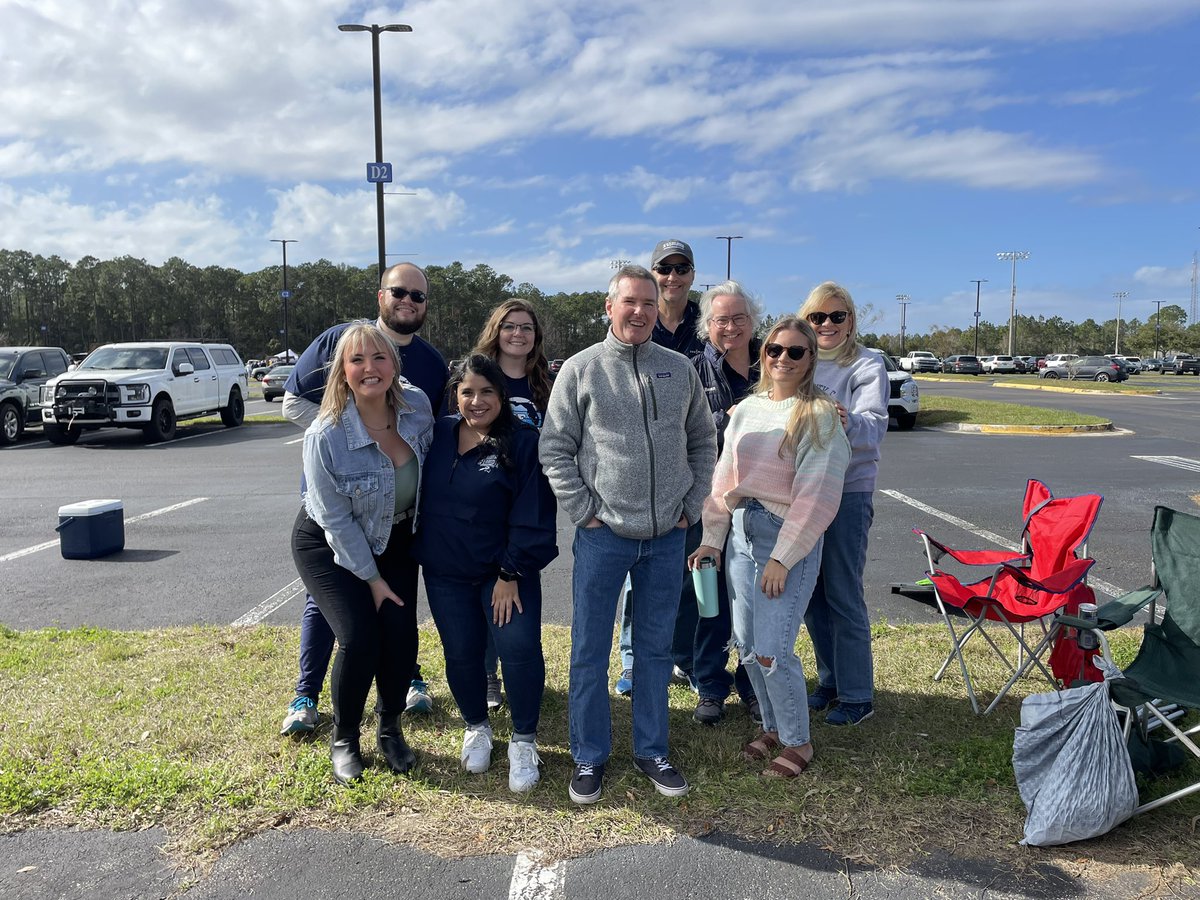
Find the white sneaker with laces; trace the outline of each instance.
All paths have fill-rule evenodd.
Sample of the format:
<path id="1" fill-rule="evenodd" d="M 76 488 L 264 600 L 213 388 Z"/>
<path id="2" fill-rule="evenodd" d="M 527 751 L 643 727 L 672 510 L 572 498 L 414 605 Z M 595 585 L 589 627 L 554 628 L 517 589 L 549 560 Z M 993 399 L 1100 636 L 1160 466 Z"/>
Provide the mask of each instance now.
<path id="1" fill-rule="evenodd" d="M 530 791 L 540 780 L 540 773 L 538 767 L 541 762 L 534 742 L 516 741 L 510 741 L 508 751 L 510 769 L 509 780 L 510 791 L 520 793 Z"/>
<path id="2" fill-rule="evenodd" d="M 477 726 L 468 726 L 464 734 L 461 756 L 461 763 L 467 771 L 477 775 L 487 772 L 490 766 L 492 747 L 493 747 L 491 726 L 485 723 Z"/>

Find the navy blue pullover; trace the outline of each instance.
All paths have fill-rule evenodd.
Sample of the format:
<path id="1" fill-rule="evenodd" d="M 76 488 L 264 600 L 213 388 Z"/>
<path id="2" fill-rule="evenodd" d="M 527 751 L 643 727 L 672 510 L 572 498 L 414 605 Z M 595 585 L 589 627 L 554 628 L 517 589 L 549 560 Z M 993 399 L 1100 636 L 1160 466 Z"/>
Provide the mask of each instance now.
<path id="1" fill-rule="evenodd" d="M 516 422 L 510 444 L 511 468 L 502 467 L 490 445 L 482 444 L 460 456 L 457 451 L 459 415 L 439 418 L 423 470 L 419 524 L 412 553 L 428 574 L 460 581 L 476 582 L 495 577 L 501 569 L 522 576 L 540 571 L 559 554 L 556 542 L 556 502 L 538 460 L 538 431 Z"/>

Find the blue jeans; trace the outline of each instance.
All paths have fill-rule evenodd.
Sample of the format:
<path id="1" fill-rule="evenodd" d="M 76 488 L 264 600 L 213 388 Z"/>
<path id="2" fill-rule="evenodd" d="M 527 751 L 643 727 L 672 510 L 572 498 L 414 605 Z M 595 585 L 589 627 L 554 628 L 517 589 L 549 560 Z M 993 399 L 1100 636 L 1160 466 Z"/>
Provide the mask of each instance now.
<path id="1" fill-rule="evenodd" d="M 658 538 L 641 540 L 619 537 L 606 524 L 596 528 L 577 528 L 574 539 L 572 643 L 569 686 L 569 723 L 571 754 L 576 763 L 604 764 L 612 751 L 611 713 L 607 682 L 616 604 L 626 572 L 632 584 L 633 693 L 632 702 L 634 757 L 649 758 L 668 755 L 668 685 L 671 673 L 670 647 L 684 567 L 685 530 L 677 528 Z"/>
<path id="2" fill-rule="evenodd" d="M 466 725 L 477 725 L 487 721 L 485 653 L 489 635 L 494 639 L 500 658 L 515 735 L 536 734 L 545 684 L 545 666 L 541 640 L 541 589 L 539 572 L 522 578 L 517 585 L 523 612 L 514 611 L 510 622 L 500 627 L 493 622 L 491 604 L 495 578 L 470 583 L 425 573 L 424 580 L 429 606 L 443 646 L 448 684 Z"/>
<path id="3" fill-rule="evenodd" d="M 780 741 L 787 746 L 800 746 L 810 741 L 807 689 L 802 664 L 795 652 L 795 645 L 817 576 L 821 558 L 822 541 L 818 540 L 813 550 L 789 571 L 782 595 L 771 600 L 761 589 L 762 576 L 776 543 L 783 520 L 752 500 L 747 500 L 734 511 L 725 567 L 731 600 L 734 638 L 740 657 L 760 702 L 764 732 L 778 732 Z M 759 657 L 771 660 L 771 664 L 765 668 Z"/>
<path id="4" fill-rule="evenodd" d="M 869 615 L 865 601 L 863 583 L 869 529 L 873 521 L 873 496 L 871 492 L 848 492 L 843 494 L 838 513 L 826 532 L 820 571 L 805 620 L 815 651 L 819 685 L 836 695 L 843 703 L 873 703 L 873 664 Z"/>

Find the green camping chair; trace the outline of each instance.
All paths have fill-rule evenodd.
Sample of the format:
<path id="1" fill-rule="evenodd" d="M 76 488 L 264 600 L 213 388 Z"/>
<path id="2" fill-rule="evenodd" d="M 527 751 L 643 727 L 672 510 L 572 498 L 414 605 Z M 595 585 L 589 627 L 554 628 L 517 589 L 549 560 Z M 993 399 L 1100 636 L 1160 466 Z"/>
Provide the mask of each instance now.
<path id="1" fill-rule="evenodd" d="M 1200 760 L 1200 749 L 1190 736 L 1200 732 L 1200 723 L 1184 730 L 1179 724 L 1185 710 L 1200 710 L 1200 517 L 1159 506 L 1155 508 L 1151 534 L 1153 584 L 1101 607 L 1096 622 L 1065 616 L 1055 616 L 1054 626 L 1092 631 L 1106 659 L 1112 661 L 1103 632 L 1127 623 L 1138 609 L 1151 603 L 1151 613 L 1137 657 L 1124 671 L 1124 677 L 1109 681 L 1111 697 L 1119 712 L 1123 712 L 1126 740 L 1135 724 L 1143 735 L 1151 728 L 1163 727 L 1172 735 L 1163 742 L 1185 749 Z M 1158 799 L 1138 806 L 1133 814 L 1149 811 L 1200 790 L 1200 777 L 1195 782 Z M 1161 621 L 1155 622 L 1154 608 L 1160 596 L 1165 606 Z"/>

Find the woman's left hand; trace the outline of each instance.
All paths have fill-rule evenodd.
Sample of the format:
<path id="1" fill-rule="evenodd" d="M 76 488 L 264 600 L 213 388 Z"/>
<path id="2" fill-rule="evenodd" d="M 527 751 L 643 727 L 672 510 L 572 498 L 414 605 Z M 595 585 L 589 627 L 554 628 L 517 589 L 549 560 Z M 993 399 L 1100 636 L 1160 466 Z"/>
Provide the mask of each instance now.
<path id="1" fill-rule="evenodd" d="M 840 403 L 836 403 L 836 408 L 838 413 L 844 430 L 848 427 L 848 414 L 846 408 Z"/>
<path id="2" fill-rule="evenodd" d="M 764 594 L 770 599 L 775 599 L 782 595 L 788 574 L 788 570 L 783 564 L 772 558 L 768 562 L 764 569 L 761 585 Z"/>
<path id="3" fill-rule="evenodd" d="M 497 626 L 502 627 L 511 621 L 514 606 L 517 613 L 523 613 L 523 609 L 518 592 L 518 584 L 517 580 L 506 582 L 497 578 L 494 586 L 492 599 L 493 621 Z"/>

